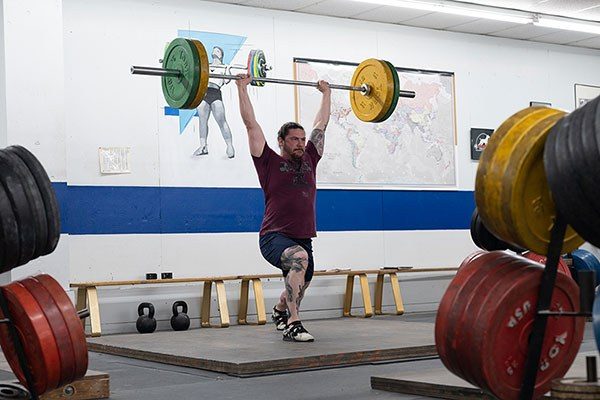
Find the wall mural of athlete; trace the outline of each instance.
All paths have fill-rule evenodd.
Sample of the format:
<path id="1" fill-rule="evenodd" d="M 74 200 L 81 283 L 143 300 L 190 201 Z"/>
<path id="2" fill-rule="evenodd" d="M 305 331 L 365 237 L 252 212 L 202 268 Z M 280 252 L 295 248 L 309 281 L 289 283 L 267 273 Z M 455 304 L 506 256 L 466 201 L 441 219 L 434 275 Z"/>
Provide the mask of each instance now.
<path id="1" fill-rule="evenodd" d="M 211 78 L 209 81 L 207 93 L 197 110 L 199 118 L 199 148 L 194 152 L 193 156 L 200 156 L 208 154 L 208 147 L 207 143 L 208 133 L 208 123 L 210 115 L 212 114 L 220 129 L 221 133 L 226 145 L 226 154 L 228 158 L 234 158 L 235 152 L 231 131 L 226 119 L 224 104 L 222 98 L 221 87 L 229 83 L 231 80 Z M 224 57 L 224 50 L 218 46 L 212 47 L 212 57 L 211 66 L 218 65 L 224 65 L 223 61 Z M 210 72 L 223 73 L 224 69 L 210 68 Z M 229 74 L 229 70 L 225 70 L 225 74 Z"/>

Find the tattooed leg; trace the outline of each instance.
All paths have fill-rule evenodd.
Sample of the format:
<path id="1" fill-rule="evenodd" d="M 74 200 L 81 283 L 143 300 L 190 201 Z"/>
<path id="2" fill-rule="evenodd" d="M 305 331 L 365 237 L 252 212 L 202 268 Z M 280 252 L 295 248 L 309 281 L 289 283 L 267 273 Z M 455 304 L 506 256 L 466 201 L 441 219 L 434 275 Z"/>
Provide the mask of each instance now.
<path id="1" fill-rule="evenodd" d="M 287 307 L 290 315 L 288 319 L 288 323 L 300 320 L 298 313 L 298 309 L 297 304 L 299 304 L 298 298 L 300 295 L 301 290 L 305 283 L 304 280 L 305 273 L 308 266 L 308 253 L 300 246 L 293 246 L 285 249 L 281 257 L 281 265 L 283 270 L 288 271 L 288 273 L 285 279 L 285 298 Z"/>
<path id="2" fill-rule="evenodd" d="M 275 306 L 276 309 L 280 311 L 286 311 L 287 309 L 287 290 L 284 289 L 281 294 L 279 300 L 279 301 Z"/>
<path id="3" fill-rule="evenodd" d="M 305 282 L 300 288 L 298 297 L 296 300 L 296 307 L 298 312 L 299 312 L 302 299 L 304 298 L 305 292 L 308 287 L 310 283 L 311 282 Z"/>

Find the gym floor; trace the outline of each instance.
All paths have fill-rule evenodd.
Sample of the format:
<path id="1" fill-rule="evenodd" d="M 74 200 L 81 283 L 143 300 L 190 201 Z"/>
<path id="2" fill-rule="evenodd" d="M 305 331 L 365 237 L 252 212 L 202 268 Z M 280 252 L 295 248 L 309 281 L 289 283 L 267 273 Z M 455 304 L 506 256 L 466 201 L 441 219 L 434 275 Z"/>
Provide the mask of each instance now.
<path id="1" fill-rule="evenodd" d="M 424 397 L 411 396 L 372 390 L 369 385 L 371 376 L 401 373 L 436 368 L 441 366 L 439 359 L 428 360 L 406 363 L 396 363 L 317 370 L 247 378 L 237 378 L 223 374 L 132 359 L 95 353 L 90 353 L 90 369 L 110 373 L 111 399 L 166 399 L 170 397 L 181 398 L 209 398 L 229 399 L 254 398 L 264 400 L 290 398 L 297 400 L 322 399 L 423 399 Z M 434 322 L 436 314 L 414 314 L 404 316 L 403 320 L 414 322 Z M 402 335 L 401 332 L 390 332 L 390 334 Z M 299 342 L 290 345 L 304 345 Z"/>
<path id="2" fill-rule="evenodd" d="M 401 376 L 405 374 L 413 376 L 421 371 L 430 373 L 434 370 L 439 370 L 439 376 L 449 375 L 438 358 L 418 361 L 369 365 L 308 371 L 256 377 L 240 378 L 213 372 L 91 352 L 89 370 L 105 372 L 110 375 L 111 399 L 168 399 L 217 398 L 222 399 L 259 398 L 263 400 L 278 400 L 284 398 L 293 398 L 297 400 L 330 399 L 427 399 L 425 397 L 385 392 L 371 389 L 369 380 L 373 376 Z M 596 351 L 592 327 L 588 324 L 580 352 Z M 404 315 L 403 319 L 418 322 L 434 322 L 435 314 Z M 6 371 L 0 371 L 0 380 L 13 379 L 13 375 Z M 401 334 L 401 332 L 390 332 L 390 334 Z"/>

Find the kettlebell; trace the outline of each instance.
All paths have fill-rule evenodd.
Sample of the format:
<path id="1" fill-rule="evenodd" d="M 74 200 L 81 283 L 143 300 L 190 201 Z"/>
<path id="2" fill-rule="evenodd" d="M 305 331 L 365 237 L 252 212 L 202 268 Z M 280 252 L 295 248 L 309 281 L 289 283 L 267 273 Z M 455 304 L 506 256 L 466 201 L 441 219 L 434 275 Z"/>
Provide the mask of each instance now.
<path id="1" fill-rule="evenodd" d="M 173 314 L 170 320 L 171 325 L 174 331 L 182 331 L 188 329 L 190 325 L 190 319 L 188 315 L 187 316 L 188 307 L 185 301 L 175 301 L 172 308 Z M 181 312 L 178 311 L 179 307 L 181 307 Z"/>
<path id="2" fill-rule="evenodd" d="M 157 326 L 156 318 L 154 318 L 155 310 L 153 304 L 146 302 L 142 302 L 138 307 L 138 314 L 139 316 L 136 322 L 136 327 L 139 333 L 151 333 L 155 331 Z M 148 312 L 146 315 L 143 311 L 147 308 Z"/>

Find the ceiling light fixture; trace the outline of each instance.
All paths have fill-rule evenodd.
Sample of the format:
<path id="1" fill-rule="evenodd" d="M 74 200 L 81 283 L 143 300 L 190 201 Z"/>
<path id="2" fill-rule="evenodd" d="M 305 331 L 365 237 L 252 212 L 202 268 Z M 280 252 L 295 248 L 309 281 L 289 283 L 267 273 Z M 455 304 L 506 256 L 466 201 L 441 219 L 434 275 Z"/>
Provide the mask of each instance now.
<path id="1" fill-rule="evenodd" d="M 600 24 L 589 23 L 569 21 L 568 20 L 551 18 L 543 16 L 539 16 L 533 20 L 533 24 L 539 26 L 553 28 L 557 29 L 574 31 L 595 34 L 600 36 Z"/>
<path id="2" fill-rule="evenodd" d="M 405 0 L 351 0 L 354 1 L 380 5 L 436 12 L 487 19 L 522 24 L 533 23 L 533 16 L 527 15 L 521 15 L 495 11 L 490 11 L 482 9 L 469 7 L 463 7 L 447 3 L 438 2 L 436 3 L 432 2 Z"/>

